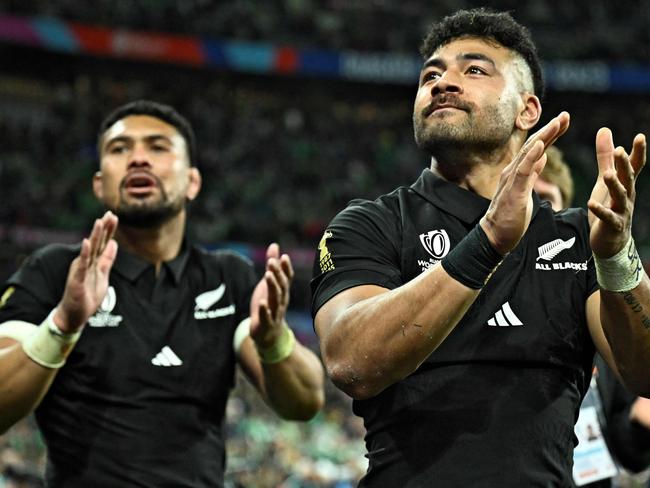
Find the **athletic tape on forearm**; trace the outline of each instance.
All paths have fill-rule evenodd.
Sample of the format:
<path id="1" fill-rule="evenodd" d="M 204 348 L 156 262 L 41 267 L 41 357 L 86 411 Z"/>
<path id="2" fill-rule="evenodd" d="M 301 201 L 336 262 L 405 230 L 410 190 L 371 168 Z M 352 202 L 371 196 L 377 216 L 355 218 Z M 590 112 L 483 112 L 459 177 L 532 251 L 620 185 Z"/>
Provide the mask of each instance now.
<path id="1" fill-rule="evenodd" d="M 281 334 L 273 346 L 266 348 L 261 348 L 256 345 L 256 347 L 262 363 L 269 364 L 279 363 L 290 356 L 295 346 L 295 336 L 293 332 L 286 323 L 285 323 Z"/>
<path id="2" fill-rule="evenodd" d="M 441 265 L 450 276 L 471 289 L 481 289 L 497 266 L 504 258 L 492 246 L 481 226 L 477 224 L 475 228 L 466 235 L 453 250 L 442 259 Z"/>
<path id="3" fill-rule="evenodd" d="M 24 352 L 34 361 L 44 367 L 56 369 L 63 366 L 69 353 L 81 334 L 80 330 L 71 334 L 67 334 L 60 331 L 54 322 L 53 317 L 56 309 L 54 309 L 45 320 L 22 344 Z"/>
<path id="4" fill-rule="evenodd" d="M 637 287 L 643 278 L 643 267 L 633 240 L 631 236 L 628 242 L 616 255 L 609 258 L 599 258 L 594 254 L 594 261 L 597 275 L 597 279 L 601 289 L 616 292 L 625 292 L 633 289 Z"/>

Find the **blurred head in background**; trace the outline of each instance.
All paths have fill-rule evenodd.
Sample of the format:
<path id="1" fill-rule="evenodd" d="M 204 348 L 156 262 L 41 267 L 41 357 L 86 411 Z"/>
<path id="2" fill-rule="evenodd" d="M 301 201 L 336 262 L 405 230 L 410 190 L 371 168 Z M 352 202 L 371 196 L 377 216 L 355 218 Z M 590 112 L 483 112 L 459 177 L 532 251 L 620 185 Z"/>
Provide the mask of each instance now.
<path id="1" fill-rule="evenodd" d="M 574 193 L 574 184 L 568 164 L 564 161 L 563 152 L 555 146 L 551 146 L 546 149 L 547 161 L 544 169 L 535 183 L 534 189 L 541 199 L 549 202 L 554 211 L 558 211 L 571 206 Z"/>

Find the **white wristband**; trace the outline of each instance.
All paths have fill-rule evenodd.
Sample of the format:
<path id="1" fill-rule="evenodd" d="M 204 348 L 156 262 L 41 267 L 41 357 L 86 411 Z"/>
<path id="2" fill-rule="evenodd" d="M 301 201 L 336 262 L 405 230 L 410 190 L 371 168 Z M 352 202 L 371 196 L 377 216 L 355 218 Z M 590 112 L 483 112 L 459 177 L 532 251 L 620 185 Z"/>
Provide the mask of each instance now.
<path id="1" fill-rule="evenodd" d="M 73 333 L 65 333 L 58 328 L 52 319 L 57 308 L 54 308 L 50 313 L 45 320 L 30 336 L 26 338 L 22 345 L 23 349 L 27 356 L 40 365 L 49 368 L 57 369 L 63 366 L 69 353 L 81 334 L 81 330 Z"/>
<path id="2" fill-rule="evenodd" d="M 616 292 L 625 292 L 637 287 L 641 281 L 644 273 L 642 264 L 635 246 L 634 241 L 631 236 L 628 242 L 616 255 L 609 258 L 599 258 L 594 255 L 594 259 L 597 275 L 597 279 L 601 289 Z"/>

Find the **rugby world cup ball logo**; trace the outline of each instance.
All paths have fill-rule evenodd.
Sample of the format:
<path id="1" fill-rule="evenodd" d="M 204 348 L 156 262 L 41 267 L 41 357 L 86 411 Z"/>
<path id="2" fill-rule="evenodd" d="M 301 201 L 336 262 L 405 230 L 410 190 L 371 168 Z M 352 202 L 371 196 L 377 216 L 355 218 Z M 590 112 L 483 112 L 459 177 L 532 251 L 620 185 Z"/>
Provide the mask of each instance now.
<path id="1" fill-rule="evenodd" d="M 446 230 L 433 230 L 419 235 L 420 241 L 424 248 L 434 259 L 439 260 L 446 256 L 450 250 L 450 240 Z"/>

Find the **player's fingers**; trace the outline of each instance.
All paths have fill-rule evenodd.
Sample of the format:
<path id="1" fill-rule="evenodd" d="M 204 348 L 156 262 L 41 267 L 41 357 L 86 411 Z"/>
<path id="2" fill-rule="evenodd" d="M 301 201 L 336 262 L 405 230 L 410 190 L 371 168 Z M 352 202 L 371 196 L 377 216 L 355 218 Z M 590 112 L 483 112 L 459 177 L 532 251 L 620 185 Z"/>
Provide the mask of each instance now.
<path id="1" fill-rule="evenodd" d="M 281 299 L 282 291 L 280 286 L 273 272 L 269 271 L 266 271 L 264 276 L 268 289 L 268 305 L 271 309 L 275 310 L 277 306 Z"/>
<path id="2" fill-rule="evenodd" d="M 626 209 L 628 197 L 628 193 L 626 189 L 619 180 L 616 173 L 613 171 L 608 171 L 604 176 L 603 180 L 608 189 L 610 200 L 609 207 L 615 212 L 620 213 Z"/>
<path id="3" fill-rule="evenodd" d="M 602 174 L 609 170 L 614 168 L 614 154 L 615 148 L 613 142 L 613 138 L 611 130 L 604 126 L 603 128 L 599 129 L 596 135 L 596 154 L 599 174 Z"/>
<path id="4" fill-rule="evenodd" d="M 103 233 L 100 247 L 97 254 L 102 254 L 106 246 L 110 240 L 114 237 L 117 228 L 118 218 L 110 211 L 108 211 L 102 216 L 101 221 L 103 228 Z"/>
<path id="5" fill-rule="evenodd" d="M 279 252 L 279 245 L 276 243 L 272 243 L 267 247 L 266 256 L 267 261 L 270 259 L 275 258 L 275 259 L 279 258 L 280 253 Z"/>
<path id="6" fill-rule="evenodd" d="M 633 168 L 635 178 L 637 177 L 645 165 L 646 161 L 647 153 L 646 139 L 644 134 L 637 134 L 634 139 L 632 149 L 630 156 L 630 162 Z"/>
<path id="7" fill-rule="evenodd" d="M 590 199 L 587 204 L 588 208 L 593 214 L 597 218 L 602 221 L 606 223 L 610 226 L 620 231 L 622 231 L 624 227 L 624 224 L 620 216 L 613 211 L 609 208 L 594 200 Z"/>
<path id="8" fill-rule="evenodd" d="M 569 127 L 570 119 L 568 112 L 563 111 L 528 138 L 523 147 L 524 153 L 530 150 L 534 146 L 537 141 L 542 141 L 545 147 L 547 147 L 554 143 Z"/>
<path id="9" fill-rule="evenodd" d="M 291 260 L 290 256 L 287 254 L 283 254 L 280 261 L 282 268 L 284 272 L 287 276 L 289 280 L 289 281 L 293 281 L 295 274 Z"/>
<path id="10" fill-rule="evenodd" d="M 107 244 L 102 254 L 98 260 L 98 268 L 102 274 L 108 274 L 115 260 L 117 254 L 118 246 L 117 242 L 112 238 Z"/>
<path id="11" fill-rule="evenodd" d="M 635 177 L 634 170 L 631 164 L 630 158 L 623 147 L 617 147 L 614 153 L 614 158 L 617 178 L 624 187 L 629 196 L 633 196 L 634 190 Z"/>
<path id="12" fill-rule="evenodd" d="M 544 152 L 545 147 L 543 142 L 540 140 L 535 143 L 522 160 L 515 171 L 512 185 L 512 189 L 519 191 L 523 191 L 527 192 L 534 182 L 533 178 L 531 182 L 531 175 L 537 175 L 536 169 L 543 168 L 546 160 Z"/>
<path id="13" fill-rule="evenodd" d="M 281 261 L 276 260 L 269 264 L 269 269 L 268 271 L 272 272 L 275 279 L 279 287 L 279 300 L 283 301 L 285 296 L 288 295 L 290 285 L 290 281 L 288 277 L 285 273 L 281 265 Z"/>

